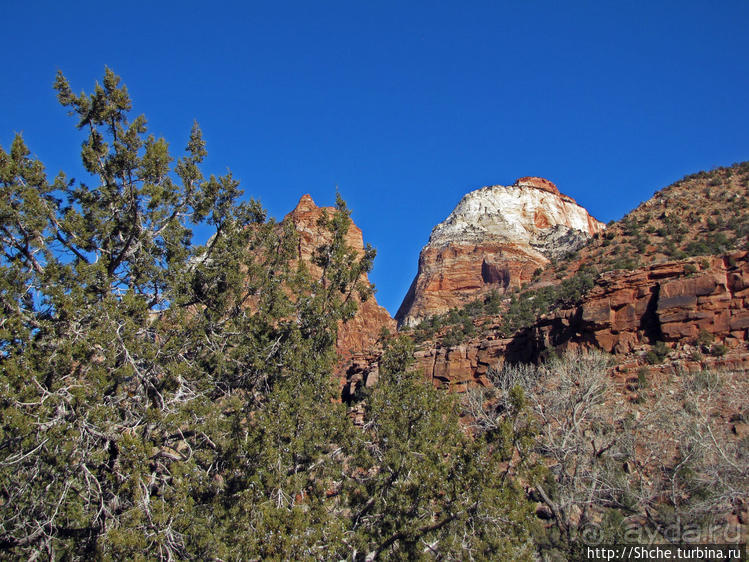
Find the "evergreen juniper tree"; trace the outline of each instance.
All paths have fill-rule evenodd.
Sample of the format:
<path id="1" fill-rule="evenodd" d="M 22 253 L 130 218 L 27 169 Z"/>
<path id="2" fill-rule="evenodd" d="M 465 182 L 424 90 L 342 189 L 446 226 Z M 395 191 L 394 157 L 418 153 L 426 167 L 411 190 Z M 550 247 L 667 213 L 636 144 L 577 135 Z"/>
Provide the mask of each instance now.
<path id="1" fill-rule="evenodd" d="M 298 258 L 294 227 L 268 219 L 259 202 L 245 200 L 233 175 L 205 178 L 200 168 L 207 151 L 199 127 L 193 126 L 184 156 L 174 160 L 166 141 L 149 134 L 144 116 L 131 117 L 132 101 L 120 79 L 109 69 L 91 93 L 75 94 L 61 72 L 54 83 L 59 101 L 75 118 L 84 138 L 80 153 L 89 178 L 76 183 L 61 173 L 52 181 L 18 135 L 7 152 L 0 147 L 0 550 L 10 558 L 117 559 L 222 559 L 529 558 L 528 509 L 517 487 L 498 478 L 498 458 L 484 442 L 472 440 L 460 427 L 453 398 L 430 387 L 407 367 L 412 351 L 398 338 L 383 359 L 382 381 L 368 398 L 365 428 L 354 427 L 341 400 L 333 374 L 337 326 L 355 313 L 354 291 L 366 296 L 372 289 L 360 281 L 372 264 L 372 249 L 359 256 L 344 244 L 350 220 L 344 201 L 319 224 L 327 231 L 310 267 Z M 214 233 L 203 246 L 193 244 L 191 228 L 206 224 Z"/>
<path id="2" fill-rule="evenodd" d="M 165 140 L 148 135 L 144 116 L 130 118 L 131 100 L 117 76 L 109 70 L 91 94 L 75 95 L 61 73 L 54 82 L 60 103 L 71 110 L 85 136 L 80 155 L 91 180 L 75 184 L 62 174 L 49 183 L 43 165 L 32 157 L 19 136 L 8 153 L 0 151 L 0 232 L 2 244 L 0 300 L 3 310 L 0 345 L 2 429 L 0 455 L 0 547 L 18 553 L 42 549 L 51 554 L 126 556 L 144 552 L 156 557 L 188 556 L 189 549 L 222 551 L 213 532 L 215 519 L 204 510 L 220 496 L 230 504 L 236 487 L 250 485 L 233 455 L 248 434 L 254 410 L 260 419 L 276 388 L 329 407 L 336 323 L 344 316 L 345 269 L 368 265 L 343 261 L 342 238 L 334 233 L 345 221 L 331 220 L 332 239 L 326 275 L 338 283 L 333 292 L 314 289 L 331 284 L 293 265 L 294 231 L 268 220 L 257 201 L 239 202 L 241 191 L 231 175 L 204 178 L 199 167 L 207 152 L 198 127 L 194 125 L 185 156 L 174 162 Z M 204 247 L 192 245 L 190 226 L 205 223 L 216 232 Z"/>

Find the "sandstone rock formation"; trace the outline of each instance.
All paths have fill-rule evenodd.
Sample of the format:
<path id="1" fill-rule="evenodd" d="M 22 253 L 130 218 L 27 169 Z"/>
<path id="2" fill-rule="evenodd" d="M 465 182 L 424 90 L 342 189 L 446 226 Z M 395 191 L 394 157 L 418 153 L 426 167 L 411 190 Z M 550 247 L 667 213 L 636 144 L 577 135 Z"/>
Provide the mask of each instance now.
<path id="1" fill-rule="evenodd" d="M 653 265 L 632 271 L 618 271 L 604 274 L 585 298 L 582 304 L 574 309 L 558 312 L 540 320 L 535 335 L 542 345 L 557 345 L 562 342 L 591 343 L 608 352 L 629 353 L 641 345 L 660 341 L 673 342 L 694 341 L 702 331 L 733 347 L 746 341 L 749 324 L 749 260 L 745 251 L 703 260 L 706 267 L 699 271 L 691 272 L 699 267 L 694 259 Z"/>
<path id="2" fill-rule="evenodd" d="M 466 194 L 447 219 L 434 228 L 428 243 L 421 251 L 418 272 L 396 316 L 400 325 L 414 325 L 427 316 L 445 312 L 452 307 L 460 306 L 492 290 L 504 291 L 530 280 L 535 270 L 579 247 L 591 236 L 601 231 L 605 227 L 570 197 L 561 194 L 553 183 L 542 178 L 527 177 L 518 179 L 513 186 L 496 185 L 482 188 Z"/>
<path id="3" fill-rule="evenodd" d="M 434 384 L 460 392 L 472 385 L 484 385 L 488 383 L 486 376 L 489 369 L 506 361 L 534 361 L 545 351 L 555 347 L 568 348 L 578 346 L 598 348 L 621 355 L 628 354 L 635 359 L 657 341 L 662 341 L 696 346 L 698 337 L 702 333 L 727 346 L 728 353 L 723 357 L 705 356 L 698 360 L 688 356 L 679 361 L 680 367 L 689 370 L 708 368 L 749 369 L 749 356 L 746 349 L 749 337 L 749 252 L 738 252 L 729 255 L 657 264 L 630 271 L 609 272 L 601 276 L 594 287 L 576 307 L 556 311 L 541 318 L 532 326 L 508 338 L 498 337 L 490 324 L 487 335 L 469 340 L 456 347 L 427 346 L 416 353 L 417 365 Z"/>
<path id="4" fill-rule="evenodd" d="M 378 305 L 373 295 L 363 302 L 354 294 L 359 308 L 354 318 L 339 326 L 337 344 L 341 370 L 345 370 L 347 364 L 356 356 L 374 348 L 383 327 L 394 333 L 396 324 L 385 309 Z M 310 195 L 304 194 L 295 208 L 284 218 L 284 222 L 290 221 L 299 234 L 299 257 L 306 261 L 313 273 L 319 273 L 319 269 L 311 262 L 315 250 L 329 239 L 330 234 L 317 224 L 324 211 L 332 216 L 335 211 L 334 207 L 317 207 Z M 345 239 L 347 244 L 361 256 L 364 252 L 364 244 L 361 230 L 352 221 Z M 362 280 L 368 283 L 368 279 L 365 274 Z"/>

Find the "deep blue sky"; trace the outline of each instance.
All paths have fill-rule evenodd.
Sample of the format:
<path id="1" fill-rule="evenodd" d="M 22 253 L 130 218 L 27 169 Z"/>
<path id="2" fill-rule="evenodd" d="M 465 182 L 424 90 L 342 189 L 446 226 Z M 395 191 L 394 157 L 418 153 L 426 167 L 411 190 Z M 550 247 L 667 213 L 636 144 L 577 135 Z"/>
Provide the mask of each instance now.
<path id="1" fill-rule="evenodd" d="M 0 72 L 0 143 L 7 149 L 15 132 L 22 132 L 33 153 L 46 163 L 52 176 L 60 169 L 76 174 L 80 136 L 50 89 L 57 69 L 64 71 L 75 91 L 90 90 L 107 64 L 126 81 L 138 113 L 145 113 L 154 132 L 167 138 L 177 155 L 185 144 L 193 120 L 198 119 L 208 144 L 207 172 L 223 173 L 228 166 L 241 181 L 247 195 L 259 198 L 278 219 L 292 209 L 302 194 L 310 193 L 318 204 L 333 204 L 337 185 L 366 237 L 379 251 L 371 278 L 378 286 L 377 300 L 394 314 L 416 271 L 418 254 L 434 225 L 444 219 L 465 192 L 490 184 L 508 184 L 527 174 L 547 177 L 603 221 L 616 219 L 666 185 L 688 173 L 749 159 L 749 3 L 745 0 L 650 2 L 546 2 L 534 1 L 496 2 L 202 2 L 26 2 L 1 0 L 4 54 Z"/>

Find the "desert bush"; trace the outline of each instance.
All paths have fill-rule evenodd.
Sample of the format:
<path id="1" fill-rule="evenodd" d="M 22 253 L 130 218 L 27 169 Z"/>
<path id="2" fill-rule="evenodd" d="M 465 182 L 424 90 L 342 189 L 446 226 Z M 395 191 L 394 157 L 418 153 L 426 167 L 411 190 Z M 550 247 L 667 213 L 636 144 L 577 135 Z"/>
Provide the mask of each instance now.
<path id="1" fill-rule="evenodd" d="M 669 354 L 670 354 L 671 350 L 664 342 L 658 341 L 652 348 L 652 349 L 647 352 L 645 356 L 646 361 L 650 364 L 657 364 L 662 363 Z"/>
<path id="2" fill-rule="evenodd" d="M 648 375 L 648 371 L 645 367 L 640 367 L 637 372 L 638 388 L 644 389 L 649 387 Z"/>
<path id="3" fill-rule="evenodd" d="M 699 332 L 696 341 L 697 344 L 701 346 L 709 346 L 714 340 L 714 335 L 703 328 Z"/>
<path id="4" fill-rule="evenodd" d="M 623 524 L 623 517 L 631 515 L 645 521 L 650 533 L 656 536 L 676 523 L 697 525 L 728 512 L 749 486 L 749 449 L 719 426 L 715 413 L 718 395 L 724 395 L 725 373 L 710 371 L 680 375 L 673 380 L 676 392 L 657 395 L 656 400 L 633 416 L 630 405 L 616 398 L 618 393 L 607 373 L 612 360 L 601 353 L 567 353 L 540 365 L 507 365 L 490 373 L 501 394 L 509 387 L 522 390 L 536 417 L 539 430 L 535 437 L 535 450 L 544 457 L 549 470 L 545 478 L 541 472 L 532 484 L 541 501 L 554 513 L 549 531 L 538 541 L 542 548 L 556 549 L 573 558 L 580 531 L 589 523 L 611 520 Z M 729 397 L 729 409 L 740 411 L 741 396 Z M 648 384 L 644 370 L 639 370 L 638 382 L 642 387 Z"/>

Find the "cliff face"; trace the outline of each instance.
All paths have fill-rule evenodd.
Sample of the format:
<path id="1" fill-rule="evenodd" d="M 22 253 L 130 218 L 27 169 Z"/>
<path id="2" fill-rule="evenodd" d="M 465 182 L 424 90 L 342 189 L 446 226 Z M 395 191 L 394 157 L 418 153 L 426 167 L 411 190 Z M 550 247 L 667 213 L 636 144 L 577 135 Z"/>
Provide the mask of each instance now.
<path id="1" fill-rule="evenodd" d="M 395 332 L 396 324 L 385 309 L 377 304 L 373 295 L 363 302 L 356 296 L 358 307 L 356 316 L 338 327 L 337 348 L 341 369 L 355 356 L 371 350 L 375 347 L 380 333 L 383 327 Z M 284 218 L 284 222 L 291 222 L 299 235 L 298 256 L 305 261 L 313 274 L 320 274 L 319 268 L 312 263 L 312 256 L 317 248 L 328 241 L 330 234 L 317 224 L 324 211 L 330 216 L 336 211 L 333 207 L 318 207 L 309 195 L 303 195 L 296 208 Z M 348 246 L 355 250 L 358 256 L 362 256 L 364 252 L 364 244 L 361 230 L 352 222 L 345 237 Z M 362 281 L 369 283 L 367 276 L 363 274 Z"/>
<path id="2" fill-rule="evenodd" d="M 749 323 L 749 252 L 738 252 L 724 256 L 657 264 L 630 271 L 618 271 L 604 274 L 578 305 L 539 318 L 534 325 L 508 338 L 500 338 L 490 325 L 487 336 L 467 340 L 460 345 L 449 348 L 440 345 L 426 346 L 416 353 L 417 365 L 434 384 L 460 392 L 473 384 L 485 385 L 487 370 L 506 361 L 534 361 L 545 351 L 553 348 L 596 347 L 612 353 L 629 356 L 635 363 L 642 363 L 644 354 L 658 341 L 665 341 L 675 349 L 668 359 L 686 371 L 710 368 L 748 369 L 749 365 L 747 350 Z M 726 356 L 715 357 L 701 353 L 700 341 L 706 339 L 725 345 Z"/>
<path id="3" fill-rule="evenodd" d="M 548 262 L 578 248 L 591 236 L 601 231 L 605 227 L 571 198 L 560 193 L 553 183 L 542 178 L 528 177 L 517 180 L 513 186 L 490 186 L 468 193 L 448 217 L 433 229 L 429 242 L 421 251 L 418 272 L 396 316 L 398 324 L 412 326 L 428 316 L 445 312 L 452 307 L 460 306 L 492 290 L 505 291 L 529 281 L 537 268 L 545 266 Z"/>

